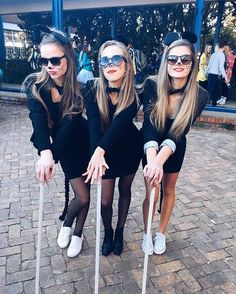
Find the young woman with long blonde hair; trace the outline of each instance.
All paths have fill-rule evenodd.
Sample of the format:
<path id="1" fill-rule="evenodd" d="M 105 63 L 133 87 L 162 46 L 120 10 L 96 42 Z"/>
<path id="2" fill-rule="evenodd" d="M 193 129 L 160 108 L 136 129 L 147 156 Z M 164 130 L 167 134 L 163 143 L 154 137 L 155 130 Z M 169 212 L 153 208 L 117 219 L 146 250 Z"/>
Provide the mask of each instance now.
<path id="1" fill-rule="evenodd" d="M 27 78 L 24 85 L 28 97 L 27 105 L 30 112 L 29 116 L 31 120 L 33 128 L 33 133 L 31 140 L 38 151 L 40 157 L 36 164 L 35 170 L 37 179 L 41 182 L 48 182 L 53 178 L 56 168 L 56 162 L 60 162 L 66 178 L 69 180 L 74 192 L 75 196 L 70 202 L 65 220 L 62 225 L 57 239 L 59 247 L 62 248 L 69 246 L 67 253 L 68 257 L 73 257 L 80 253 L 82 247 L 83 237 L 83 227 L 88 212 L 90 200 L 89 185 L 85 183 L 82 174 L 86 169 L 89 159 L 89 141 L 87 120 L 82 116 L 83 106 L 83 102 L 78 81 L 76 79 L 76 72 L 73 48 L 72 47 L 69 40 L 59 31 L 51 30 L 47 27 L 47 32 L 39 45 L 41 57 L 40 59 L 42 67 L 40 72 L 32 75 Z M 76 219 L 76 224 L 70 241 L 71 226 Z"/>
<path id="2" fill-rule="evenodd" d="M 144 234 L 142 249 L 149 254 L 155 253 L 160 254 L 164 253 L 166 249 L 165 235 L 175 202 L 175 188 L 178 177 L 184 158 L 186 146 L 186 136 L 191 126 L 203 110 L 208 98 L 208 92 L 198 85 L 196 81 L 196 72 L 197 70 L 194 47 L 188 40 L 181 39 L 175 41 L 168 46 L 164 52 L 158 76 L 153 78 L 148 78 L 145 83 L 143 95 L 144 99 L 144 122 L 143 126 L 144 146 L 146 157 L 144 161 L 144 174 L 146 186 L 146 197 L 143 203 L 143 212 L 145 232 L 147 228 L 147 222 L 149 203 L 150 191 L 152 187 L 157 187 L 162 181 L 163 197 L 159 229 L 155 236 L 155 242 L 153 246 L 152 236 Z M 158 198 L 157 188 L 154 203 L 154 212 Z"/>
<path id="3" fill-rule="evenodd" d="M 88 85 L 88 90 L 86 96 L 86 109 L 89 125 L 91 152 L 92 156 L 87 169 L 87 183 L 90 179 L 92 183 L 102 176 L 102 204 L 101 213 L 105 230 L 105 234 L 102 249 L 103 256 L 109 255 L 112 250 L 114 254 L 119 255 L 123 252 L 123 231 L 128 212 L 131 199 L 131 186 L 142 155 L 142 143 L 140 133 L 132 121 L 136 115 L 138 108 L 138 101 L 134 86 L 134 74 L 131 59 L 126 47 L 122 43 L 115 41 L 107 41 L 101 47 L 99 53 L 99 79 Z M 112 223 L 114 190 L 116 178 L 119 178 L 118 187 L 119 192 L 118 213 L 118 219 L 116 227 L 114 241 Z"/>

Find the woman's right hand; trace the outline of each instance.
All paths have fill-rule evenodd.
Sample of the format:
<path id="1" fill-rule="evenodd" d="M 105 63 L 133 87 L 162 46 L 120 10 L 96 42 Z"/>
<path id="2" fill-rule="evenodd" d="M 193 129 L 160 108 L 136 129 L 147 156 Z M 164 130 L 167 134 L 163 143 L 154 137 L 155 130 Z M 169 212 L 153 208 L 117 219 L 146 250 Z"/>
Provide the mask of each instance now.
<path id="1" fill-rule="evenodd" d="M 87 176 L 85 182 L 86 183 L 90 181 L 91 179 L 91 184 L 92 184 L 98 179 L 102 177 L 105 173 L 106 169 L 109 169 L 108 165 L 107 165 L 104 157 L 105 153 L 105 152 L 101 147 L 97 147 L 92 157 L 91 158 L 87 168 L 87 172 L 83 174 L 83 176 Z"/>
<path id="2" fill-rule="evenodd" d="M 56 167 L 55 160 L 54 162 L 53 156 L 51 150 L 47 149 L 40 152 L 40 159 L 37 161 L 35 169 L 36 176 L 37 180 L 38 180 L 43 183 L 47 182 L 55 175 Z"/>

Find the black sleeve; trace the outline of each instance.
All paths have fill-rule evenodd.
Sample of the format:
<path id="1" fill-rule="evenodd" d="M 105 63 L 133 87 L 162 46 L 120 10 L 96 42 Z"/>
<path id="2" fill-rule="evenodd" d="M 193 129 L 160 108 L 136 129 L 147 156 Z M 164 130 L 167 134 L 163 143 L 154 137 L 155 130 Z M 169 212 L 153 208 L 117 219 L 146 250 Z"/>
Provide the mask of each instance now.
<path id="1" fill-rule="evenodd" d="M 137 113 L 138 107 L 136 100 L 134 100 L 132 104 L 115 116 L 110 125 L 104 134 L 103 137 L 99 140 L 98 145 L 106 151 L 107 151 L 113 147 L 114 145 L 126 131 L 127 125 L 133 122 L 133 119 Z"/>
<path id="2" fill-rule="evenodd" d="M 100 114 L 96 100 L 96 90 L 94 87 L 93 82 L 88 82 L 86 85 L 86 89 L 84 92 L 85 101 L 86 107 L 86 113 L 88 120 L 89 133 L 90 147 L 90 152 L 93 153 L 97 146 L 98 142 L 102 136 L 101 127 L 101 123 Z"/>
<path id="3" fill-rule="evenodd" d="M 53 140 L 52 147 L 53 156 L 56 161 L 58 161 L 63 153 L 65 149 L 70 143 L 72 138 L 76 135 L 78 128 L 78 126 L 81 120 L 81 114 L 74 114 L 72 115 L 65 115 L 60 123 L 59 123 L 56 134 Z"/>
<path id="4" fill-rule="evenodd" d="M 35 98 L 33 96 L 30 90 L 26 90 L 27 100 L 27 106 L 29 110 L 29 116 L 31 120 L 33 129 L 33 142 L 34 146 L 38 149 L 39 154 L 42 150 L 51 149 L 50 136 L 50 132 L 48 124 L 48 120 L 46 111 L 42 104 Z"/>
<path id="5" fill-rule="evenodd" d="M 156 127 L 155 128 L 150 120 L 150 116 L 152 109 L 152 108 L 156 101 L 157 97 L 157 91 L 156 93 L 157 86 L 155 81 L 149 78 L 150 79 L 147 79 L 144 86 L 144 90 L 142 95 L 143 97 L 143 105 L 144 119 L 142 131 L 143 133 L 144 144 L 150 141 L 155 141 L 159 144 L 162 142 L 158 142 L 158 133 Z"/>

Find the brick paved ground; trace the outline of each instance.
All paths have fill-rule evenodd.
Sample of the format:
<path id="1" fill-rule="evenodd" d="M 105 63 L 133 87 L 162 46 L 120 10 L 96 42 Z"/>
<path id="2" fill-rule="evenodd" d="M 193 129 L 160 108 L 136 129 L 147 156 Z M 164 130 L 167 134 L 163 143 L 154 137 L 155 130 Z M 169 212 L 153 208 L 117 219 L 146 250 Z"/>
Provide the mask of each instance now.
<path id="1" fill-rule="evenodd" d="M 162 256 L 152 256 L 149 261 L 148 283 L 147 294 L 158 293 L 236 293 L 236 183 L 235 179 L 236 163 L 235 141 L 236 133 L 219 130 L 193 129 L 188 137 L 188 149 L 182 172 L 177 185 L 177 198 L 167 237 L 167 252 Z M 0 293 L 9 294 L 17 293 L 34 294 L 35 260 L 35 246 L 36 242 L 39 189 L 34 176 L 34 164 L 37 157 L 35 150 L 29 142 L 31 131 L 26 109 L 22 106 L 0 105 L 0 238 Z M 86 238 L 82 252 L 77 258 L 69 259 L 66 255 L 66 251 L 58 248 L 56 238 L 60 225 L 58 218 L 63 206 L 63 181 L 61 172 L 58 168 L 58 173 L 47 189 L 45 197 L 41 261 L 41 291 L 46 294 L 74 293 L 85 294 L 93 293 L 94 281 L 95 221 L 95 196 L 93 191 L 91 206 L 84 232 Z M 142 277 L 143 254 L 140 248 L 143 231 L 141 205 L 144 195 L 144 189 L 141 168 L 137 174 L 133 187 L 133 196 L 125 231 L 125 244 L 124 253 L 119 257 L 112 255 L 106 258 L 101 255 L 101 266 L 100 293 L 127 293 L 132 294 L 141 293 L 140 288 Z M 115 219 L 117 214 L 117 201 L 115 201 Z M 157 227 L 158 219 L 157 215 L 153 227 Z"/>

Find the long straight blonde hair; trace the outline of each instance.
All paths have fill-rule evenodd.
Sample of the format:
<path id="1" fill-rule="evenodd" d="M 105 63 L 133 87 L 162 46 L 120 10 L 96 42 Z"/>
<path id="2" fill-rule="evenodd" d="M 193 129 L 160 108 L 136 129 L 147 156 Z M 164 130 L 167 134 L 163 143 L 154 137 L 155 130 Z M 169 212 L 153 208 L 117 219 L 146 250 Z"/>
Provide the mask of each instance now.
<path id="1" fill-rule="evenodd" d="M 163 132 L 165 128 L 166 120 L 168 117 L 170 112 L 169 99 L 169 90 L 172 89 L 171 82 L 171 78 L 168 73 L 168 69 L 167 58 L 171 49 L 180 46 L 185 46 L 189 48 L 191 52 L 192 60 L 192 65 L 183 94 L 182 101 L 178 112 L 171 127 L 170 132 L 173 136 L 177 139 L 183 134 L 187 126 L 192 122 L 196 107 L 196 99 L 198 92 L 198 85 L 196 81 L 197 70 L 197 66 L 195 60 L 195 51 L 193 45 L 186 40 L 182 39 L 173 42 L 170 46 L 166 48 L 163 55 L 161 64 L 157 78 L 157 99 L 152 110 L 150 118 L 153 124 L 159 129 Z"/>
<path id="2" fill-rule="evenodd" d="M 51 44 L 55 44 L 59 46 L 65 54 L 67 61 L 67 72 L 65 73 L 65 77 L 63 85 L 63 92 L 61 96 L 61 113 L 62 117 L 68 114 L 71 115 L 77 113 L 83 112 L 83 101 L 82 96 L 80 90 L 79 84 L 76 78 L 76 72 L 74 52 L 71 44 L 69 40 L 64 36 L 62 32 L 56 30 L 52 30 L 51 33 L 45 35 L 40 43 L 39 48 L 40 48 L 44 45 Z M 23 84 L 24 88 L 25 88 L 31 84 L 32 88 L 32 93 L 33 97 L 41 102 L 46 111 L 48 118 L 48 124 L 50 128 L 53 124 L 50 115 L 49 111 L 40 94 L 40 89 L 44 87 L 49 93 L 54 86 L 55 88 L 55 82 L 53 81 L 44 67 L 42 67 L 41 72 L 32 74 L 27 77 Z M 32 81 L 34 82 L 32 86 Z"/>
<path id="3" fill-rule="evenodd" d="M 127 49 L 124 44 L 120 42 L 111 40 L 104 43 L 100 48 L 98 58 L 100 58 L 102 53 L 105 48 L 112 46 L 116 46 L 122 50 L 122 54 L 126 61 L 126 70 L 118 96 L 118 101 L 116 110 L 114 114 L 114 117 L 126 108 L 132 104 L 136 98 L 138 104 L 138 98 L 135 90 L 134 81 L 134 73 L 131 58 Z M 104 75 L 103 71 L 101 67 L 99 67 L 99 78 L 95 82 L 95 87 L 97 88 L 96 95 L 98 106 L 100 112 L 101 118 L 102 131 L 105 131 L 107 129 L 109 122 L 109 115 L 108 94 L 106 93 L 106 89 L 108 85 L 108 82 Z"/>

